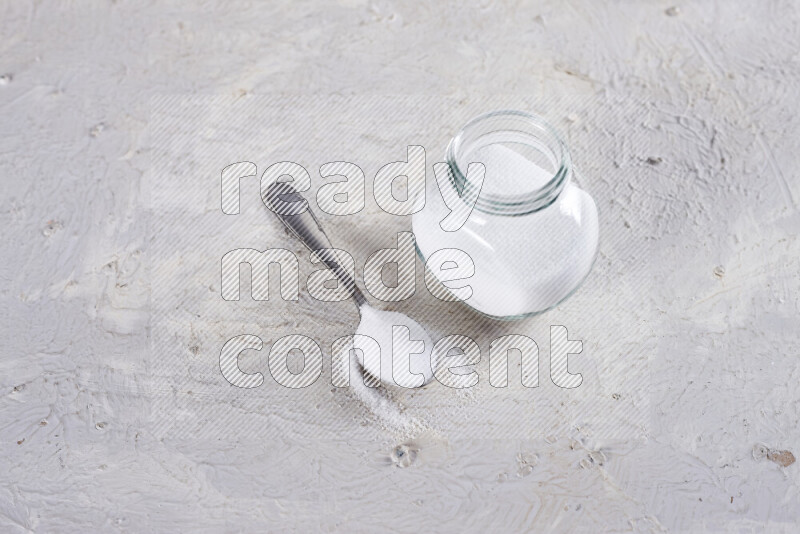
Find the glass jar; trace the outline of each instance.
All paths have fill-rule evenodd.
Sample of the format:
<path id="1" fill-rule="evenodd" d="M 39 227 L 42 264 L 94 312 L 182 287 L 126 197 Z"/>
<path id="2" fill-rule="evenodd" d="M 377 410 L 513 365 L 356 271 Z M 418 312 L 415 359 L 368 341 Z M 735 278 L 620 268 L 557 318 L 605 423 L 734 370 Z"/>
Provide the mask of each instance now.
<path id="1" fill-rule="evenodd" d="M 412 221 L 418 252 L 423 261 L 439 249 L 458 249 L 469 255 L 474 264 L 474 275 L 456 284 L 442 280 L 444 285 L 471 287 L 472 293 L 464 302 L 485 315 L 503 319 L 517 319 L 552 308 L 574 292 L 591 270 L 598 248 L 598 217 L 596 205 L 591 196 L 577 185 L 568 149 L 554 129 L 540 117 L 520 111 L 497 111 L 480 116 L 470 121 L 449 143 L 446 155 L 446 179 L 427 180 L 426 206 L 414 215 Z M 452 210 L 445 204 L 445 196 L 452 208 L 454 199 L 467 205 L 474 201 L 474 207 L 463 225 L 453 231 L 446 231 L 441 223 Z M 484 163 L 485 177 L 481 186 L 479 175 L 480 167 L 469 163 Z"/>

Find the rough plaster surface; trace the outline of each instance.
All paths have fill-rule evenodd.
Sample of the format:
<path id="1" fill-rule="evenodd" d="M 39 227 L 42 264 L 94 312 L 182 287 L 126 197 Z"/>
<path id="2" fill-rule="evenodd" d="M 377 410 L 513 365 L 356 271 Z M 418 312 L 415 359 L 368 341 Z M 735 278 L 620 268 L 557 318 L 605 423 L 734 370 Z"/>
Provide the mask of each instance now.
<path id="1" fill-rule="evenodd" d="M 4 531 L 456 531 L 796 531 L 800 515 L 798 451 L 800 271 L 797 90 L 800 86 L 800 6 L 790 2 L 662 3 L 545 2 L 534 5 L 492 3 L 432 7 L 351 1 L 338 3 L 204 4 L 199 8 L 120 2 L 92 4 L 4 2 L 0 47 L 0 138 L 3 336 L 0 386 L 0 527 Z M 258 95 L 377 95 L 398 93 L 448 98 L 478 111 L 483 95 L 578 94 L 599 105 L 551 117 L 566 133 L 601 208 L 601 253 L 594 272 L 580 292 L 555 311 L 508 328 L 546 340 L 547 325 L 565 323 L 586 346 L 585 386 L 567 399 L 553 387 L 537 390 L 533 410 L 518 391 L 502 398 L 487 391 L 455 398 L 439 391 L 400 395 L 396 404 L 427 421 L 429 429 L 409 436 L 381 425 L 355 397 L 320 386 L 301 398 L 266 386 L 255 396 L 215 397 L 220 377 L 208 368 L 221 341 L 250 328 L 192 329 L 189 321 L 172 326 L 187 372 L 165 377 L 163 363 L 147 334 L 158 300 L 148 262 L 160 234 L 153 229 L 147 177 L 159 155 L 172 155 L 152 124 L 167 113 L 162 95 L 210 95 L 259 103 Z M 312 317 L 320 340 L 355 327 L 353 308 L 317 310 L 306 300 L 294 320 Z M 212 181 L 226 162 L 215 158 L 176 162 Z M 580 411 L 568 402 L 602 398 L 616 406 L 607 418 Z M 507 415 L 509 402 L 527 416 L 521 424 L 492 431 L 493 414 Z M 331 227 L 331 234 L 354 243 L 369 232 L 367 217 L 351 229 Z M 450 132 L 461 116 L 454 105 L 429 139 Z M 274 312 L 253 328 L 293 329 Z M 421 298 L 403 309 L 421 315 L 436 302 Z M 389 232 L 409 224 L 388 218 L 378 226 Z M 636 362 L 628 376 L 618 370 L 627 357 Z M 327 410 L 325 418 L 307 417 L 314 410 Z M 560 422 L 549 434 L 538 426 Z M 185 385 L 206 387 L 195 396 Z"/>

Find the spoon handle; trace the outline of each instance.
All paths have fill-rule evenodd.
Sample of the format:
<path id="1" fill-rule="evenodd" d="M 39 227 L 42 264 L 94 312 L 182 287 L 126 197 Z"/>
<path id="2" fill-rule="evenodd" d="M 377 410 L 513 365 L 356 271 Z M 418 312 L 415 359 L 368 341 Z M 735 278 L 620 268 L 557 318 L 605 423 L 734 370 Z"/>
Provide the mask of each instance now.
<path id="1" fill-rule="evenodd" d="M 336 260 L 334 253 L 329 251 L 322 252 L 323 249 L 333 249 L 332 244 L 305 200 L 290 183 L 280 182 L 274 182 L 268 187 L 266 192 L 262 191 L 262 197 L 268 207 L 290 231 L 334 273 L 339 280 L 348 290 L 360 308 L 367 300 L 350 275 Z"/>

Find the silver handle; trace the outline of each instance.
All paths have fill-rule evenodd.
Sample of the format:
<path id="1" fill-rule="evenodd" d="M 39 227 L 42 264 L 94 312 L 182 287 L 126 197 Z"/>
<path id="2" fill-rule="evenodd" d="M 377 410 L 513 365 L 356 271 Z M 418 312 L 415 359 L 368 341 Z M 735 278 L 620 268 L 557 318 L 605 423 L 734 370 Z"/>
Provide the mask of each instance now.
<path id="1" fill-rule="evenodd" d="M 310 209 L 307 202 L 290 183 L 280 182 L 274 182 L 268 187 L 263 199 L 268 207 L 278 218 L 310 251 L 315 252 L 322 262 L 331 270 L 350 293 L 360 307 L 367 302 L 366 298 L 347 271 L 340 266 L 332 252 L 323 253 L 318 251 L 334 248 L 315 215 Z"/>

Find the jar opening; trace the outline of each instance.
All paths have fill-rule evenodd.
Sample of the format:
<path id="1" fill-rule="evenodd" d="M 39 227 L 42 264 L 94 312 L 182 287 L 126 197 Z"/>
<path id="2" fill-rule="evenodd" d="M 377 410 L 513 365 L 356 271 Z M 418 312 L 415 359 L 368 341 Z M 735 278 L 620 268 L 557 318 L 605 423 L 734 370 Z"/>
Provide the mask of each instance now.
<path id="1" fill-rule="evenodd" d="M 502 110 L 481 115 L 469 121 L 451 141 L 447 150 L 447 159 L 452 171 L 453 184 L 463 195 L 479 195 L 474 208 L 487 213 L 509 215 L 522 215 L 544 208 L 553 202 L 570 178 L 571 164 L 569 152 L 554 128 L 538 116 L 526 112 Z M 468 170 L 470 163 L 483 163 L 485 167 L 485 178 L 479 192 L 475 183 L 470 182 Z"/>

